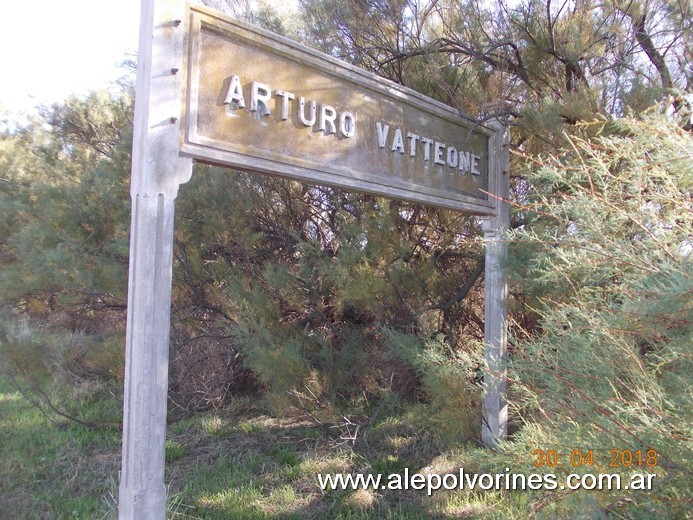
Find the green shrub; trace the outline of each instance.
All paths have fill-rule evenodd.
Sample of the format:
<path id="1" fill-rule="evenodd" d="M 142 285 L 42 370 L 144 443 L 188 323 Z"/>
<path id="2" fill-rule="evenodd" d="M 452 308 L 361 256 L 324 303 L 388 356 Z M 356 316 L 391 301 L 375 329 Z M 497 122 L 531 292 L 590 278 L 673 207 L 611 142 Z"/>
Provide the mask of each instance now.
<path id="1" fill-rule="evenodd" d="M 427 402 L 421 420 L 425 427 L 447 441 L 471 441 L 479 438 L 481 420 L 480 411 L 481 388 L 476 382 L 477 373 L 482 362 L 480 344 L 474 344 L 470 351 L 455 352 L 441 336 L 428 340 L 387 329 L 385 331 L 392 354 L 406 363 L 418 374 L 421 381 L 421 387 Z"/>
<path id="2" fill-rule="evenodd" d="M 556 449 L 566 463 L 559 471 L 573 470 L 566 460 L 573 449 L 592 450 L 601 465 L 610 463 L 610 450 L 657 450 L 657 467 L 637 467 L 636 471 L 654 471 L 658 474 L 656 492 L 621 491 L 605 492 L 593 497 L 602 508 L 621 507 L 639 514 L 654 510 L 677 517 L 691 505 L 681 497 L 691 496 L 693 453 L 690 434 L 693 325 L 693 279 L 691 265 L 693 217 L 691 198 L 693 183 L 693 137 L 670 120 L 655 114 L 644 114 L 641 119 L 627 118 L 590 129 L 599 136 L 591 140 L 573 139 L 573 148 L 558 156 L 547 158 L 526 177 L 535 189 L 533 200 L 517 212 L 527 224 L 509 235 L 522 263 L 512 266 L 516 290 L 526 294 L 540 318 L 536 331 L 515 329 L 510 378 L 515 413 L 526 424 L 508 448 L 529 462 L 533 449 Z M 610 471 L 631 472 L 634 467 L 600 467 Z"/>

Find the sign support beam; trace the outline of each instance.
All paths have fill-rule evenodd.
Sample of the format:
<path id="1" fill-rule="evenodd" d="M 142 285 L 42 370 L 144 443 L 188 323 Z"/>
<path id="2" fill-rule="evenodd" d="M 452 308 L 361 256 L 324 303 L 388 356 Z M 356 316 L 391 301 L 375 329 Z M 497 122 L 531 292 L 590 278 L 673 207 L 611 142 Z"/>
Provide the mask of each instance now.
<path id="1" fill-rule="evenodd" d="M 490 167 L 496 169 L 496 175 L 491 176 L 497 185 L 488 187 L 496 200 L 496 214 L 482 219 L 485 245 L 485 304 L 484 357 L 486 368 L 484 379 L 485 392 L 482 405 L 482 419 L 481 438 L 484 445 L 491 448 L 497 447 L 498 441 L 506 438 L 508 413 L 506 400 L 507 358 L 507 308 L 508 286 L 506 262 L 507 258 L 507 245 L 502 234 L 509 228 L 509 143 L 508 128 L 496 123 L 496 133 L 490 146 L 498 151 L 492 158 L 493 162 Z"/>
<path id="2" fill-rule="evenodd" d="M 164 520 L 166 510 L 166 491 L 164 482 L 168 373 L 174 215 L 175 200 L 179 185 L 190 179 L 193 160 L 179 157 L 179 126 L 182 92 L 181 75 L 177 73 L 182 66 L 185 37 L 182 23 L 186 4 L 179 0 L 141 0 L 141 12 L 131 180 L 132 205 L 126 343 L 122 458 L 118 506 L 119 520 L 141 519 Z"/>
<path id="3" fill-rule="evenodd" d="M 191 179 L 193 158 L 253 171 L 291 177 L 306 182 L 323 183 L 327 170 L 333 185 L 485 215 L 483 222 L 486 250 L 485 357 L 487 368 L 483 406 L 482 442 L 491 448 L 507 435 L 507 406 L 505 401 L 507 321 L 507 277 L 504 264 L 508 249 L 501 235 L 508 226 L 509 161 L 507 128 L 495 123 L 494 130 L 482 125 L 464 130 L 470 135 L 456 135 L 457 116 L 447 107 L 395 85 L 383 86 L 383 81 L 345 64 L 228 20 L 224 30 L 208 32 L 214 37 L 243 30 L 247 41 L 266 42 L 278 55 L 300 56 L 318 72 L 315 88 L 310 82 L 298 85 L 307 92 L 317 91 L 324 105 L 321 114 L 337 116 L 334 107 L 355 106 L 361 111 L 350 113 L 351 126 L 340 127 L 344 138 L 337 140 L 331 131 L 316 131 L 305 125 L 295 125 L 282 115 L 272 123 L 277 132 L 300 136 L 314 150 L 322 138 L 323 150 L 333 160 L 322 159 L 315 164 L 304 156 L 285 158 L 295 145 L 256 157 L 261 148 L 258 133 L 254 149 L 244 145 L 236 150 L 235 136 L 246 133 L 225 130 L 237 112 L 217 100 L 229 72 L 223 67 L 211 74 L 188 74 L 185 65 L 187 15 L 202 30 L 202 18 L 213 27 L 219 17 L 201 8 L 191 14 L 184 0 L 141 0 L 141 13 L 131 181 L 132 204 L 128 295 L 122 459 L 118 505 L 119 520 L 162 520 L 166 517 L 165 454 L 173 245 L 175 202 L 179 186 Z M 354 152 L 343 145 L 356 140 L 355 121 L 373 133 Z M 362 164 L 359 149 L 381 165 L 378 171 L 365 171 L 356 175 L 352 166 Z M 221 138 L 209 137 L 199 133 L 215 120 L 206 110 L 219 111 Z M 382 113 L 383 99 L 394 107 L 390 120 L 376 120 L 370 112 Z M 253 82 L 248 87 L 267 104 L 270 88 Z M 455 174 L 474 180 L 457 187 L 446 185 Z M 193 79 L 206 78 L 221 80 L 204 88 L 195 87 Z M 348 81 L 349 88 L 325 89 L 335 78 Z M 263 114 L 245 114 L 246 121 L 257 123 Z M 234 67 L 245 63 L 236 55 L 244 49 L 233 50 Z M 337 91 L 349 94 L 345 100 L 328 98 Z M 265 143 L 270 149 L 282 134 L 278 133 Z M 281 104 L 293 98 L 279 89 Z M 297 77 L 307 79 L 307 74 L 286 76 L 287 85 Z M 190 35 L 190 50 L 198 49 L 200 44 Z M 489 161 L 486 173 L 476 167 L 485 160 Z M 391 126 L 390 142 L 377 144 L 387 140 L 385 126 Z M 413 168 L 415 154 L 423 173 Z M 400 103 L 408 106 L 407 112 L 399 109 Z M 437 123 L 429 128 L 420 121 Z M 181 120 L 187 125 L 181 133 Z"/>

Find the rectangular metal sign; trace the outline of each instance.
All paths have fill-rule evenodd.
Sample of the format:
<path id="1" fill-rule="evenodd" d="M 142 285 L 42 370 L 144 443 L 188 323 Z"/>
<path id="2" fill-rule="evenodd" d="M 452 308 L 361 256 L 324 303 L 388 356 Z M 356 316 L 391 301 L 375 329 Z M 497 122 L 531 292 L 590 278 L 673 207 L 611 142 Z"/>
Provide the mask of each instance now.
<path id="1" fill-rule="evenodd" d="M 494 130 L 462 116 L 457 111 L 406 88 L 276 35 L 231 19 L 207 9 L 191 5 L 189 13 L 188 49 L 185 67 L 186 83 L 181 131 L 181 154 L 201 161 L 296 179 L 308 183 L 328 185 L 484 215 L 495 214 L 497 206 L 487 192 L 494 192 L 497 174 L 492 146 Z"/>

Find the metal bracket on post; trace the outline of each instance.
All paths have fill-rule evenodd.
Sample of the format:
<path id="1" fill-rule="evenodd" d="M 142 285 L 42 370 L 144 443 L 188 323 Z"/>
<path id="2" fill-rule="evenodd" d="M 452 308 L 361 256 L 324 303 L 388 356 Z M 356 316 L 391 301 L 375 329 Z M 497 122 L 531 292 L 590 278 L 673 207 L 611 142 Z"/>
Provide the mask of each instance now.
<path id="1" fill-rule="evenodd" d="M 192 173 L 192 159 L 179 157 L 179 125 L 181 108 L 182 78 L 176 72 L 182 68 L 185 39 L 182 23 L 185 12 L 185 2 L 180 0 L 141 0 L 141 12 L 131 179 L 132 205 L 128 294 L 122 457 L 118 505 L 119 519 L 163 520 L 166 515 L 166 493 L 164 478 L 168 377 L 168 369 L 174 214 L 175 200 L 179 185 L 188 181 Z"/>
<path id="2" fill-rule="evenodd" d="M 486 374 L 484 378 L 485 392 L 482 405 L 482 417 L 481 438 L 484 445 L 492 448 L 496 446 L 498 441 L 506 438 L 508 413 L 506 399 L 506 384 L 507 370 L 506 366 L 507 346 L 507 302 L 508 288 L 505 264 L 507 253 L 507 245 L 502 235 L 509 225 L 509 207 L 507 202 L 509 194 L 509 139 L 507 127 L 495 124 L 496 132 L 489 149 L 500 150 L 499 154 L 490 159 L 489 169 L 496 169 L 497 186 L 490 186 L 490 192 L 496 195 L 496 214 L 483 220 L 483 227 L 486 250 L 485 257 L 485 305 L 484 356 L 486 367 Z"/>

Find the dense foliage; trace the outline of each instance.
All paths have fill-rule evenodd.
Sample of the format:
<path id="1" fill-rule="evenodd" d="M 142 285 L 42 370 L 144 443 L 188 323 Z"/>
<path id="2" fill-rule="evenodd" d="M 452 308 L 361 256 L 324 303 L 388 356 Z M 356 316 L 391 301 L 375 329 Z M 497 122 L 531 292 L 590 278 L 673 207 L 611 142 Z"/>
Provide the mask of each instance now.
<path id="1" fill-rule="evenodd" d="M 527 224 L 510 234 L 516 291 L 525 295 L 529 309 L 540 316 L 536 332 L 516 328 L 510 375 L 516 420 L 523 420 L 523 427 L 508 450 L 527 453 L 527 446 L 557 450 L 567 460 L 573 449 L 593 450 L 605 468 L 610 450 L 655 450 L 660 456 L 656 467 L 631 466 L 608 468 L 626 473 L 648 470 L 658 473 L 658 494 L 647 496 L 640 492 L 604 497 L 598 506 L 627 497 L 642 514 L 655 514 L 662 506 L 678 515 L 689 509 L 693 446 L 690 429 L 693 358 L 693 312 L 692 239 L 693 138 L 672 120 L 644 113 L 641 119 L 627 118 L 612 122 L 602 136 L 589 141 L 574 139 L 572 148 L 537 162 L 528 177 L 534 189 L 532 199 L 520 208 Z M 594 471 L 594 467 L 582 467 L 582 471 Z"/>
<path id="2" fill-rule="evenodd" d="M 567 495 L 567 510 L 654 512 L 676 515 L 690 507 L 691 241 L 691 121 L 683 91 L 690 86 L 690 6 L 684 2 L 593 4 L 438 2 L 357 2 L 305 0 L 298 17 L 280 16 L 262 3 L 257 11 L 247 2 L 228 2 L 236 13 L 483 118 L 497 117 L 512 125 L 513 220 L 510 240 L 512 289 L 510 362 L 511 440 L 487 463 L 505 468 L 511 459 L 526 468 L 533 448 L 570 450 L 657 449 L 662 486 L 653 494 Z M 388 418 L 406 412 L 412 428 L 448 443 L 474 442 L 478 436 L 483 316 L 483 253 L 478 220 L 472 216 L 197 164 L 192 180 L 181 188 L 176 209 L 171 349 L 170 408 L 173 418 L 224 407 L 241 395 L 272 415 L 308 420 L 324 429 L 325 437 L 358 445 L 368 430 Z M 128 88 L 93 94 L 44 109 L 30 122 L 4 125 L 0 140 L 0 365 L 22 392 L 48 414 L 94 426 L 112 425 L 120 416 L 111 403 L 98 418 L 62 406 L 61 395 L 71 385 L 80 389 L 82 399 L 121 394 L 127 271 L 132 98 Z M 555 507 L 553 496 L 540 498 L 538 509 Z"/>

